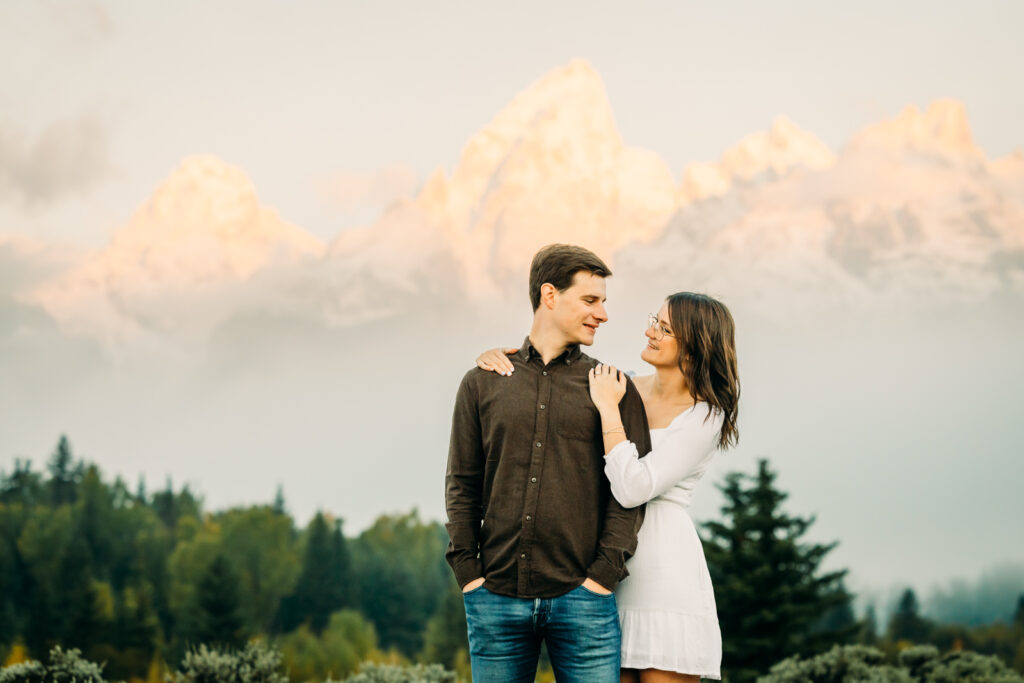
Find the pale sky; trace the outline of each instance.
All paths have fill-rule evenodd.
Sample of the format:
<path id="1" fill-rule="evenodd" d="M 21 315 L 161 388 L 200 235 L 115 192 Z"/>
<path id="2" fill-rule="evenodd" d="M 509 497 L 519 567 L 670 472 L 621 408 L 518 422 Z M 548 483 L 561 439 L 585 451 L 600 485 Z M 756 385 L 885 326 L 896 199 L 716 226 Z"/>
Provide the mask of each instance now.
<path id="1" fill-rule="evenodd" d="M 519 2 L 515 3 L 393 2 L 54 2 L 13 0 L 0 3 L 0 233 L 100 247 L 186 155 L 214 154 L 246 171 L 264 204 L 324 240 L 375 217 L 395 192 L 412 192 L 436 167 L 453 168 L 465 143 L 524 87 L 575 57 L 587 59 L 603 77 L 623 139 L 660 155 L 678 177 L 689 162 L 716 160 L 726 148 L 783 114 L 836 150 L 865 125 L 947 96 L 965 103 L 976 141 L 991 159 L 1024 148 L 1023 2 Z M 443 516 L 441 480 L 451 394 L 473 355 L 497 342 L 521 340 L 525 319 L 485 326 L 472 319 L 454 333 L 445 319 L 417 329 L 426 340 L 446 339 L 440 358 L 396 398 L 389 384 L 406 380 L 403 367 L 380 383 L 378 360 L 409 349 L 405 339 L 373 326 L 340 332 L 288 328 L 282 321 L 240 318 L 215 339 L 205 364 L 191 376 L 160 364 L 147 375 L 99 368 L 98 355 L 87 341 L 57 338 L 38 345 L 8 334 L 7 344 L 23 355 L 0 354 L 0 409 L 0 457 L 0 470 L 22 455 L 40 465 L 62 431 L 86 459 L 98 459 L 109 476 L 146 474 L 152 490 L 168 475 L 196 483 L 212 508 L 270 499 L 281 482 L 299 518 L 322 506 L 344 515 L 352 534 L 381 512 L 405 512 L 415 504 L 429 520 Z M 967 306 L 925 321 L 843 320 L 853 330 L 812 323 L 817 337 L 774 328 L 746 331 L 744 443 L 736 457 L 723 458 L 708 481 L 767 454 L 778 467 L 796 513 L 821 513 L 815 537 L 842 540 L 834 562 L 853 567 L 857 586 L 973 576 L 997 560 L 1024 561 L 1019 548 L 1005 542 L 1019 517 L 1022 365 L 1014 343 L 1021 335 L 1021 319 L 993 303 L 990 310 Z M 377 433 L 395 434 L 393 416 L 373 409 L 389 399 L 406 422 L 400 436 L 414 445 L 373 450 Z M 633 364 L 641 331 L 623 326 L 623 341 L 606 343 L 598 352 Z M 719 503 L 709 483 L 694 516 L 709 519 Z M 377 391 L 353 410 L 351 398 L 361 386 Z M 362 440 L 343 429 L 347 406 Z M 828 397 L 798 412 L 809 395 Z M 6 315 L 29 315 L 10 305 Z"/>
<path id="2" fill-rule="evenodd" d="M 602 74 L 624 141 L 660 153 L 678 177 L 688 162 L 714 160 L 730 145 L 783 113 L 836 149 L 862 126 L 940 97 L 958 98 L 966 104 L 977 143 L 993 158 L 1024 147 L 1024 88 L 1020 88 L 1020 65 L 1024 63 L 1024 4 L 1017 2 L 633 2 L 404 3 L 392 2 L 197 2 L 149 3 L 85 0 L 78 2 L 4 2 L 0 12 L 0 231 L 99 247 L 187 154 L 213 153 L 242 168 L 251 176 L 263 202 L 278 209 L 283 217 L 326 239 L 376 216 L 386 198 L 376 191 L 363 205 L 329 201 L 321 189 L 335 178 L 382 173 L 406 193 L 439 165 L 451 170 L 468 138 L 533 80 L 576 57 L 585 58 Z"/>

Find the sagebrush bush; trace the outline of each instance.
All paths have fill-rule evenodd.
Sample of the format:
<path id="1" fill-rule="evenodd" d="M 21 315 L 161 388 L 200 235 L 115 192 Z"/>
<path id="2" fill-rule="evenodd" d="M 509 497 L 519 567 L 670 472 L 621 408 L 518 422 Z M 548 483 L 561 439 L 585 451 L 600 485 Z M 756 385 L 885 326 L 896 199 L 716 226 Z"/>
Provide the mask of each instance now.
<path id="1" fill-rule="evenodd" d="M 997 657 L 984 655 L 969 651 L 951 652 L 940 656 L 938 649 L 930 645 L 911 648 L 900 653 L 899 659 L 901 666 L 906 667 L 916 679 L 928 683 L 1024 683 L 1024 678 L 1006 666 L 1004 662 Z"/>
<path id="2" fill-rule="evenodd" d="M 243 650 L 223 651 L 203 645 L 187 653 L 179 670 L 166 676 L 167 683 L 291 683 L 290 678 L 281 671 L 282 656 L 280 652 L 259 642 L 250 642 Z M 82 659 L 78 650 L 64 650 L 57 646 L 50 652 L 47 664 L 35 661 L 20 663 L 0 669 L 0 683 L 107 683 L 102 675 L 102 666 Z M 345 679 L 345 683 L 455 683 L 456 675 L 438 664 L 407 666 L 384 665 L 366 662 L 359 672 Z M 324 683 L 339 683 L 329 679 Z"/>
<path id="3" fill-rule="evenodd" d="M 289 678 L 281 672 L 281 654 L 278 650 L 270 648 L 259 642 L 250 642 L 240 651 L 222 651 L 202 645 L 186 654 L 179 671 L 167 676 L 168 683 L 290 683 Z"/>
<path id="4" fill-rule="evenodd" d="M 439 664 L 403 666 L 376 664 L 367 662 L 362 665 L 359 672 L 348 677 L 344 683 L 454 683 L 456 679 L 455 673 L 447 671 Z"/>
<path id="5" fill-rule="evenodd" d="M 759 683 L 1024 683 L 1024 678 L 1010 669 L 997 657 L 981 655 L 973 652 L 952 652 L 941 656 L 934 646 L 920 646 L 907 649 L 900 654 L 898 666 L 886 664 L 882 652 L 871 646 L 834 646 L 826 653 L 806 659 L 791 657 L 773 666 L 769 674 L 758 679 Z"/>
<path id="6" fill-rule="evenodd" d="M 82 659 L 78 649 L 64 650 L 58 646 L 50 651 L 47 663 L 32 661 L 16 664 L 0 669 L 0 683 L 107 683 L 102 674 L 103 666 Z"/>

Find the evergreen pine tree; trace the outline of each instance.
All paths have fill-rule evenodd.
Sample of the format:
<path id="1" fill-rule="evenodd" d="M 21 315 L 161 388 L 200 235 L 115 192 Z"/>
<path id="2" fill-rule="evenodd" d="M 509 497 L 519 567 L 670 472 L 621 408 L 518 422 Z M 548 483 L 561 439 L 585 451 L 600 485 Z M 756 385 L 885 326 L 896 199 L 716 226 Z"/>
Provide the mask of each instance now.
<path id="1" fill-rule="evenodd" d="M 63 624 L 59 631 L 59 642 L 65 646 L 78 648 L 88 653 L 94 644 L 102 641 L 104 620 L 99 605 L 99 596 L 94 584 L 91 555 L 87 542 L 80 535 L 72 539 L 66 550 L 61 562 L 56 588 L 58 599 L 56 604 Z"/>
<path id="2" fill-rule="evenodd" d="M 829 633 L 833 639 L 832 644 L 852 644 L 861 630 L 861 626 L 856 619 L 851 601 L 847 601 L 834 607 L 823 614 L 821 618 L 811 629 L 811 633 Z M 845 587 L 840 584 L 840 588 L 845 591 Z"/>
<path id="3" fill-rule="evenodd" d="M 893 641 L 908 641 L 914 643 L 926 643 L 931 629 L 931 624 L 919 614 L 919 604 L 915 592 L 908 587 L 902 595 L 898 604 L 897 608 L 890 621 L 888 631 L 888 638 Z"/>
<path id="4" fill-rule="evenodd" d="M 62 435 L 48 465 L 48 470 L 51 476 L 49 483 L 50 503 L 55 507 L 60 505 L 73 503 L 77 496 L 77 486 L 82 474 L 81 464 L 76 467 L 70 445 L 65 435 Z"/>
<path id="5" fill-rule="evenodd" d="M 20 629 L 20 621 L 17 608 L 19 603 L 16 598 L 21 592 L 21 574 L 19 566 L 19 557 L 16 544 L 16 538 L 9 538 L 5 531 L 4 509 L 0 505 L 0 647 L 13 642 Z"/>
<path id="6" fill-rule="evenodd" d="M 1014 625 L 1020 628 L 1024 629 L 1024 594 L 1021 594 L 1018 599 L 1016 610 L 1013 621 Z"/>
<path id="7" fill-rule="evenodd" d="M 878 637 L 877 617 L 874 604 L 870 604 L 866 609 L 864 618 L 861 624 L 861 628 L 857 639 L 858 643 L 866 645 L 873 645 L 877 643 Z"/>
<path id="8" fill-rule="evenodd" d="M 733 682 L 753 681 L 776 662 L 794 654 L 809 655 L 824 651 L 833 643 L 851 636 L 857 625 L 845 623 L 838 632 L 822 622 L 826 615 L 849 604 L 851 597 L 841 584 L 847 570 L 820 573 L 820 564 L 836 544 L 808 544 L 802 538 L 815 519 L 789 516 L 780 508 L 787 495 L 774 487 L 775 475 L 762 458 L 755 476 L 730 473 L 721 489 L 726 499 L 721 511 L 725 520 L 704 524 L 709 533 L 704 548 L 715 591 L 722 632 L 729 635 L 723 641 L 723 669 Z"/>
<path id="9" fill-rule="evenodd" d="M 175 495 L 171 478 L 167 477 L 165 490 L 154 493 L 152 499 L 152 506 L 157 515 L 168 529 L 174 529 L 177 521 L 177 516 L 175 506 Z"/>
<path id="10" fill-rule="evenodd" d="M 293 593 L 282 600 L 277 622 L 281 630 L 287 632 L 304 623 L 308 623 L 313 632 L 319 635 L 328 625 L 331 614 L 349 604 L 348 593 L 351 582 L 351 566 L 340 521 L 336 521 L 332 532 L 323 514 L 318 512 L 308 527 L 305 552 L 301 571 Z"/>
<path id="11" fill-rule="evenodd" d="M 273 511 L 279 515 L 286 515 L 287 513 L 283 489 L 282 485 L 278 485 L 275 496 L 273 506 Z"/>
<path id="12" fill-rule="evenodd" d="M 219 552 L 213 559 L 201 577 L 197 589 L 197 627 L 196 634 L 200 643 L 233 647 L 240 647 L 245 641 L 244 627 L 239 590 L 239 577 L 227 558 Z"/>
<path id="13" fill-rule="evenodd" d="M 148 496 L 144 477 L 140 476 L 137 485 L 135 499 L 137 503 L 144 506 L 148 504 Z"/>
<path id="14" fill-rule="evenodd" d="M 352 587 L 354 583 L 352 564 L 347 543 L 342 530 L 342 520 L 334 520 L 334 526 L 331 536 L 331 552 L 330 556 L 331 568 L 331 578 L 334 588 L 331 594 L 336 603 L 335 610 L 355 605 Z"/>
<path id="15" fill-rule="evenodd" d="M 179 519 L 185 516 L 192 516 L 199 518 L 201 514 L 201 501 L 194 497 L 186 484 L 178 494 L 174 492 L 171 480 L 168 476 L 165 489 L 153 494 L 151 504 L 154 510 L 167 528 L 174 529 Z"/>
<path id="16" fill-rule="evenodd" d="M 76 535 L 85 541 L 91 566 L 100 579 L 109 579 L 104 570 L 112 561 L 117 540 L 111 536 L 115 528 L 114 517 L 115 513 L 110 490 L 102 481 L 99 470 L 95 465 L 91 465 L 85 471 L 78 486 L 76 510 Z"/>
<path id="17" fill-rule="evenodd" d="M 468 640 L 464 604 L 462 592 L 454 581 L 442 600 L 437 612 L 428 620 L 424 640 L 423 661 L 440 663 L 449 669 L 455 669 L 459 657 L 468 657 Z"/>
<path id="18" fill-rule="evenodd" d="M 10 476 L 0 471 L 0 503 L 10 504 L 19 503 L 27 509 L 43 500 L 44 487 L 39 474 L 32 471 L 31 460 L 16 458 L 14 464 L 14 468 Z"/>

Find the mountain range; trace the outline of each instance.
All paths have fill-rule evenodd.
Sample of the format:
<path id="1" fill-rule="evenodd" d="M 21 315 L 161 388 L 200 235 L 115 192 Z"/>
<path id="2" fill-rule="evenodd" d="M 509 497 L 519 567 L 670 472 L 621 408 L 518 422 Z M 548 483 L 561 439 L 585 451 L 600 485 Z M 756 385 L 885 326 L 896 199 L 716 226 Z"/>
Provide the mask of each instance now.
<path id="1" fill-rule="evenodd" d="M 784 116 L 729 148 L 716 163 L 695 163 L 682 170 L 680 182 L 657 153 L 627 146 L 620 136 L 600 75 L 585 62 L 577 59 L 543 77 L 520 93 L 467 143 L 452 173 L 434 171 L 414 198 L 393 204 L 373 225 L 343 232 L 328 245 L 263 205 L 244 171 L 212 156 L 187 157 L 99 251 L 84 253 L 11 236 L 0 236 L 0 247 L 26 261 L 50 263 L 45 277 L 35 278 L 15 294 L 22 304 L 44 309 L 66 333 L 95 339 L 110 347 L 142 341 L 188 345 L 202 342 L 221 322 L 243 311 L 264 311 L 343 327 L 399 313 L 426 301 L 472 305 L 522 295 L 531 254 L 551 242 L 582 243 L 608 259 L 616 272 L 649 288 L 706 290 L 734 301 L 781 306 L 867 306 L 881 297 L 921 301 L 984 298 L 1024 290 L 1024 153 L 991 160 L 974 144 L 964 105 L 952 100 L 934 101 L 923 112 L 911 105 L 891 119 L 863 128 L 836 152 Z"/>

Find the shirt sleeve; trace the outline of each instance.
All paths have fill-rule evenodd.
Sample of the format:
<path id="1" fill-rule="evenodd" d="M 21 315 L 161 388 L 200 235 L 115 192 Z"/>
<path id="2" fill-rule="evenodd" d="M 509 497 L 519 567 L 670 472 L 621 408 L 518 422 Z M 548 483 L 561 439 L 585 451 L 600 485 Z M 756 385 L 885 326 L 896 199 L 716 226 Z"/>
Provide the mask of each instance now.
<path id="1" fill-rule="evenodd" d="M 626 562 L 636 551 L 638 533 L 644 517 L 645 507 L 625 508 L 612 494 L 609 498 L 605 512 L 604 523 L 595 559 L 587 569 L 587 576 L 605 588 L 612 589 L 627 575 Z M 641 398 L 632 381 L 627 379 L 627 389 L 619 408 L 623 426 L 627 437 L 633 439 L 638 452 L 645 454 L 651 449 L 650 437 L 646 415 Z"/>
<path id="2" fill-rule="evenodd" d="M 697 406 L 687 414 L 677 419 L 667 428 L 667 432 L 657 448 L 640 458 L 636 444 L 629 440 L 618 443 L 605 457 L 605 472 L 616 500 L 625 507 L 630 508 L 641 505 L 666 492 L 679 482 L 689 477 L 716 447 L 722 423 L 722 412 L 715 409 L 709 417 L 706 406 Z"/>
<path id="3" fill-rule="evenodd" d="M 485 459 L 481 435 L 478 401 L 471 370 L 464 378 L 457 393 L 453 415 L 446 475 L 446 506 L 448 521 L 446 525 L 450 540 L 446 552 L 446 559 L 452 568 L 459 586 L 463 586 L 482 575 L 482 569 L 479 557 L 479 534 L 482 518 L 482 493 Z"/>

